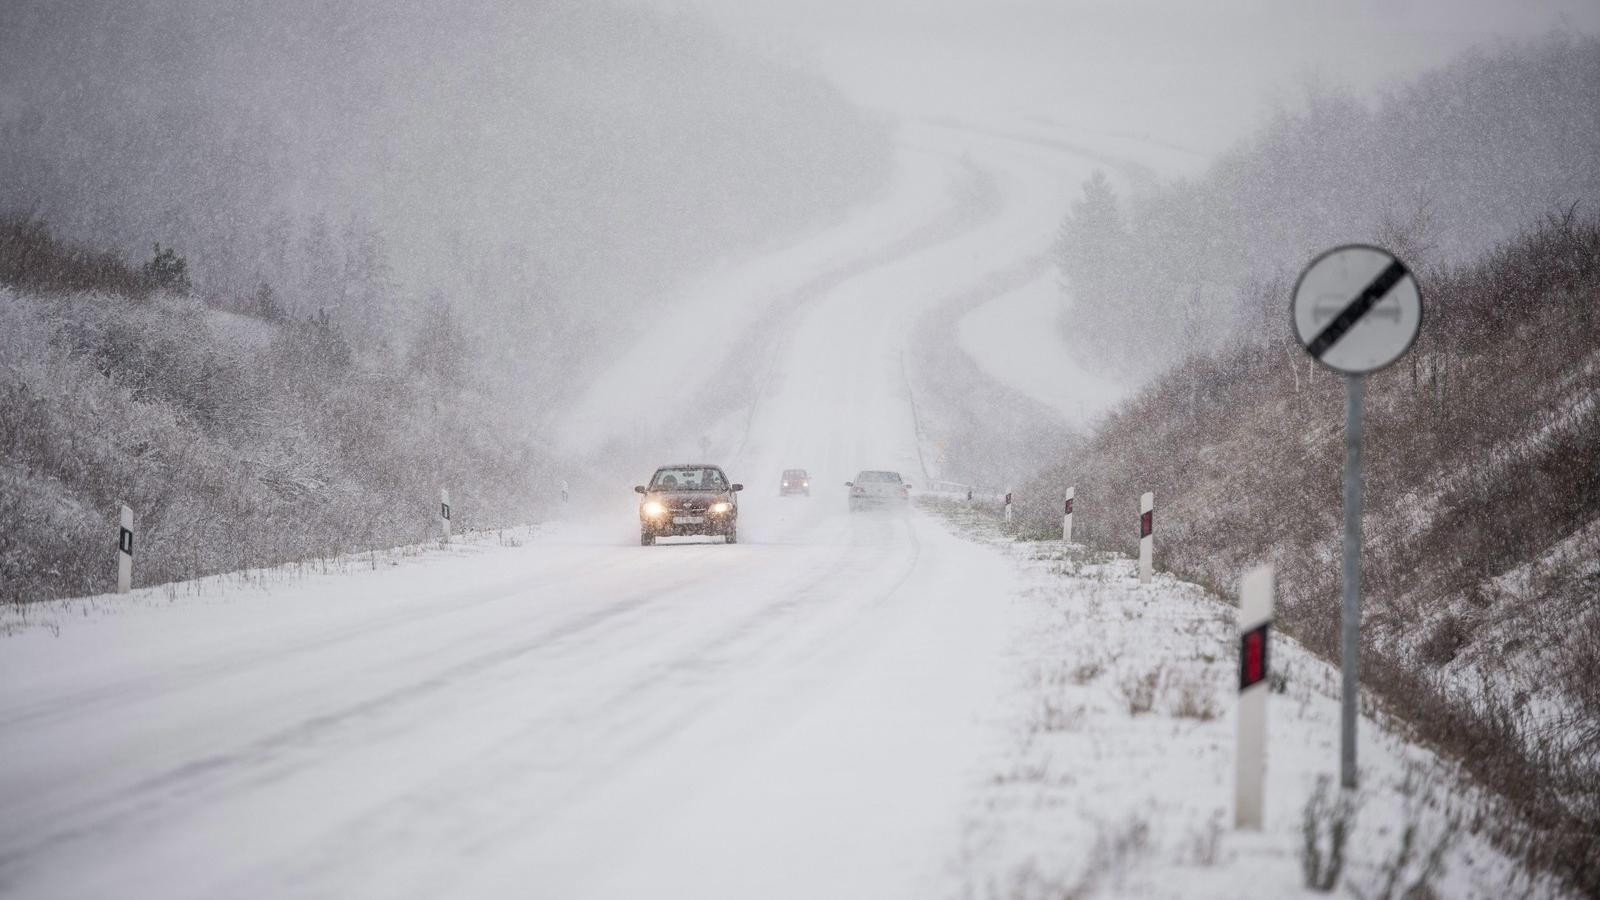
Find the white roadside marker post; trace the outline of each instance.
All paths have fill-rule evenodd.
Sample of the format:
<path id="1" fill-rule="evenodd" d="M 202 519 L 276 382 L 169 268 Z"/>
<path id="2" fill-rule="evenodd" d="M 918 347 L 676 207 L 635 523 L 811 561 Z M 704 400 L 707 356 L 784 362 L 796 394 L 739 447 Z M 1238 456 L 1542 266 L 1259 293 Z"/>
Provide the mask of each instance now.
<path id="1" fill-rule="evenodd" d="M 441 537 L 443 544 L 449 544 L 451 537 L 451 512 L 448 489 L 441 489 L 440 496 L 440 517 Z"/>
<path id="2" fill-rule="evenodd" d="M 1012 498 L 1012 493 L 1009 489 L 1005 494 L 1004 499 L 1004 505 L 1003 509 L 1004 521 L 1009 525 L 1012 521 L 1013 517 Z"/>
<path id="3" fill-rule="evenodd" d="M 1072 521 L 1075 492 L 1075 485 L 1067 488 L 1064 501 L 1063 530 L 1063 540 L 1066 544 L 1072 541 Z"/>
<path id="4" fill-rule="evenodd" d="M 130 592 L 133 557 L 133 529 L 134 521 L 132 509 L 123 504 L 120 513 L 120 525 L 118 547 L 118 570 L 117 593 L 124 594 Z"/>
<path id="5" fill-rule="evenodd" d="M 1260 830 L 1263 826 L 1266 715 L 1270 669 L 1269 642 L 1273 611 L 1274 568 L 1266 564 L 1246 574 L 1241 583 L 1238 618 L 1240 675 L 1237 714 L 1235 828 Z"/>
<path id="6" fill-rule="evenodd" d="M 1141 585 L 1149 584 L 1152 580 L 1153 570 L 1153 492 L 1145 492 L 1141 498 L 1140 536 L 1139 557 L 1139 581 Z"/>
<path id="7" fill-rule="evenodd" d="M 1423 314 L 1421 291 L 1408 267 L 1386 250 L 1368 245 L 1343 245 L 1315 258 L 1299 276 L 1291 299 L 1291 323 L 1296 336 L 1313 359 L 1347 376 L 1342 580 L 1341 661 L 1342 690 L 1340 784 L 1351 791 L 1357 787 L 1356 728 L 1358 719 L 1360 603 L 1359 598 L 1362 476 L 1360 447 L 1362 435 L 1365 375 L 1391 365 L 1410 349 L 1420 330 Z"/>

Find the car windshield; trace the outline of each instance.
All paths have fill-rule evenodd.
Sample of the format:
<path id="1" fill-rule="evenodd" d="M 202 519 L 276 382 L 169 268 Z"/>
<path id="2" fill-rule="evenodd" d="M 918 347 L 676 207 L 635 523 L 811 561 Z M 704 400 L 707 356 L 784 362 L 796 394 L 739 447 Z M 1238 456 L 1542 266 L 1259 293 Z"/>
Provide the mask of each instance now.
<path id="1" fill-rule="evenodd" d="M 727 489 L 727 481 L 722 472 L 714 467 L 676 467 L 659 469 L 655 474 L 651 486 L 651 490 L 684 491 L 706 490 L 711 491 L 722 491 Z"/>
<path id="2" fill-rule="evenodd" d="M 878 482 L 897 483 L 901 481 L 900 475 L 894 472 L 878 471 L 866 471 L 859 474 L 856 480 L 857 483 L 867 483 Z"/>
<path id="3" fill-rule="evenodd" d="M 790 470 L 784 470 L 783 477 L 787 479 L 800 478 L 804 478 L 808 476 L 805 470 L 792 469 Z"/>

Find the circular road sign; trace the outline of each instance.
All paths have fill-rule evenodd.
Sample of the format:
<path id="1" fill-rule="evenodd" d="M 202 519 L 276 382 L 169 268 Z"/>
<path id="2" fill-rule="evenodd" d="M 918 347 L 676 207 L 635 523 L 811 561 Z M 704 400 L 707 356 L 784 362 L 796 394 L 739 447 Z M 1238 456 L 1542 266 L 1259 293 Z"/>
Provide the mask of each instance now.
<path id="1" fill-rule="evenodd" d="M 1370 245 L 1344 245 L 1325 252 L 1314 259 L 1297 280 L 1291 305 L 1292 328 L 1307 352 L 1324 365 L 1347 374 L 1365 374 L 1388 366 L 1407 352 L 1419 334 L 1423 313 L 1421 294 L 1414 276 L 1406 265 L 1386 250 Z"/>

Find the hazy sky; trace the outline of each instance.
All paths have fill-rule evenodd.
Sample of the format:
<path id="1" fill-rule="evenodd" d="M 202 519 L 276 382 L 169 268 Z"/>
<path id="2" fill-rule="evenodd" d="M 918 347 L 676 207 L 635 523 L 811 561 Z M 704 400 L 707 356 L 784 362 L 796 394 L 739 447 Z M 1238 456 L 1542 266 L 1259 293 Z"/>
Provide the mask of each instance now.
<path id="1" fill-rule="evenodd" d="M 1273 97 L 1293 97 L 1307 78 L 1369 90 L 1442 63 L 1469 47 L 1560 30 L 1600 32 L 1600 3 L 1593 0 L 1344 0 L 1335 3 L 1286 0 L 1221 0 L 1217 2 L 1077 2 L 1073 0 L 699 0 L 691 3 L 736 32 L 762 36 L 769 44 L 819 65 L 860 102 L 899 113 L 1014 120 L 1031 115 L 1077 123 L 1087 130 L 1131 131 L 1213 151 L 1248 132 Z"/>

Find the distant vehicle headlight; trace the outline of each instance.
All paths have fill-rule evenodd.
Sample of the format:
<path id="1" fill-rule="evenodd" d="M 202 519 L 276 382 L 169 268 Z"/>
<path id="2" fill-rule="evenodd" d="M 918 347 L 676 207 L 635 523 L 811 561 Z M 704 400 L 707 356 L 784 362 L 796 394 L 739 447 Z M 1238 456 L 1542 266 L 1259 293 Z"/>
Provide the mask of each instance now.
<path id="1" fill-rule="evenodd" d="M 643 513 L 650 517 L 657 517 L 665 514 L 665 508 L 661 503 L 654 501 L 649 501 L 644 504 L 642 508 Z"/>
<path id="2" fill-rule="evenodd" d="M 710 506 L 709 511 L 715 514 L 726 513 L 732 510 L 732 504 L 726 501 L 719 501 Z"/>

